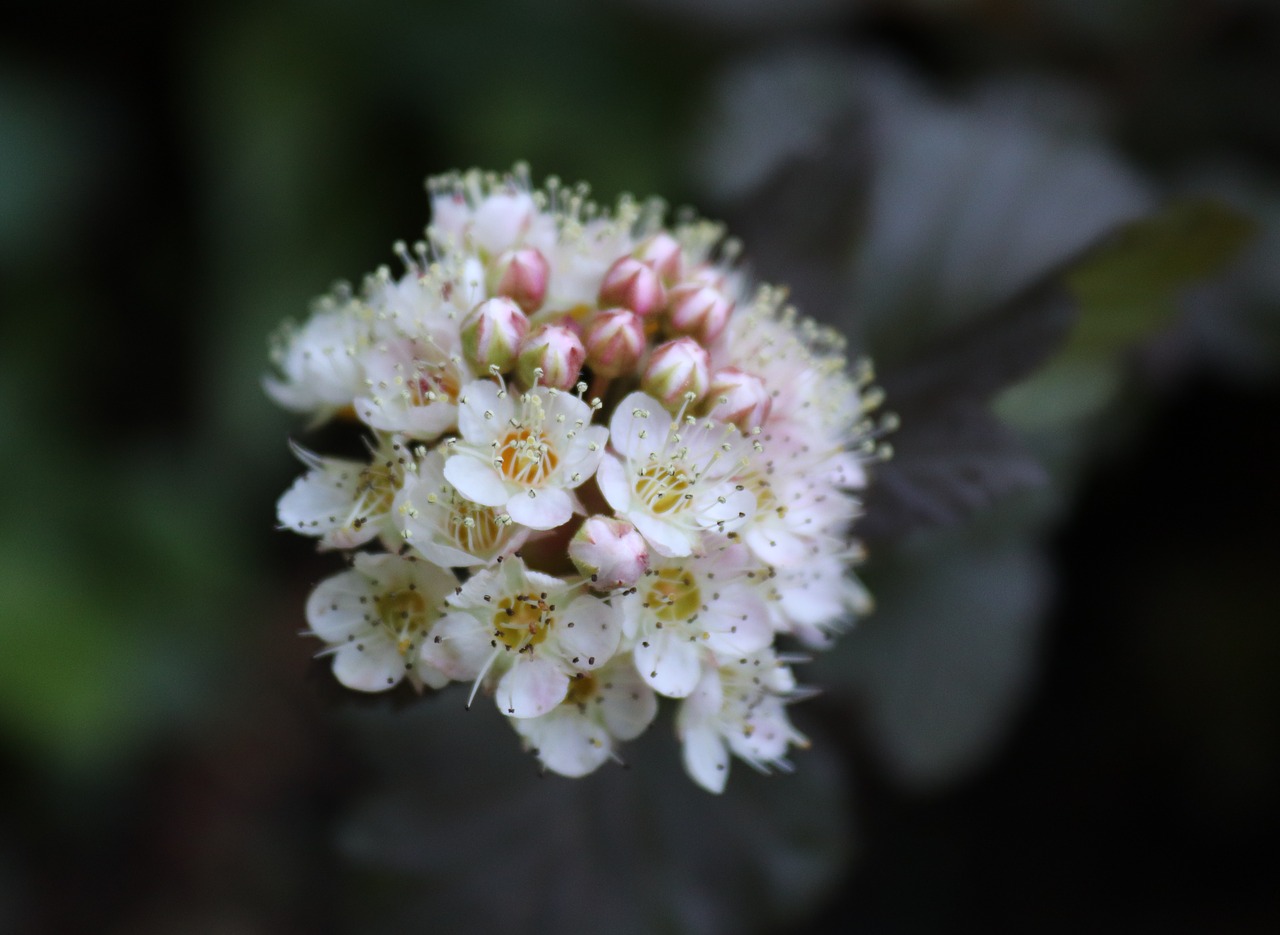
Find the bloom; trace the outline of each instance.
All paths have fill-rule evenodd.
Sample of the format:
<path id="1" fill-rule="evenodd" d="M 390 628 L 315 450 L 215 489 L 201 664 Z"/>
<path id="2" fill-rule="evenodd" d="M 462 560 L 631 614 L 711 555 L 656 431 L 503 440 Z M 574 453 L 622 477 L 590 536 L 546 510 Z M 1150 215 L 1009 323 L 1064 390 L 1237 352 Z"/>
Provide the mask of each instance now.
<path id="1" fill-rule="evenodd" d="M 820 649 L 872 605 L 852 571 L 863 551 L 851 537 L 885 420 L 875 425 L 869 367 L 851 371 L 839 336 L 800 317 L 777 288 L 749 286 L 719 225 L 694 219 L 666 226 L 661 204 L 622 197 L 610 211 L 552 179 L 538 191 L 521 166 L 507 175 L 470 171 L 429 181 L 432 218 L 421 244 L 397 247 L 404 273 L 381 268 L 355 289 L 342 287 L 316 304 L 310 319 L 277 335 L 266 390 L 278 403 L 319 423 L 333 420 L 325 438 L 361 435 L 368 458 L 334 457 L 293 446 L 306 470 L 277 501 L 278 524 L 349 555 L 351 567 L 319 582 L 306 603 L 307 632 L 320 640 L 339 683 L 358 691 L 442 689 L 454 680 L 487 693 L 546 770 L 579 777 L 621 757 L 619 746 L 647 729 L 663 703 L 673 705 L 686 772 L 712 793 L 723 790 L 732 756 L 760 769 L 789 768 L 788 752 L 807 743 L 786 712 L 801 695 L 781 646 L 789 641 Z"/>

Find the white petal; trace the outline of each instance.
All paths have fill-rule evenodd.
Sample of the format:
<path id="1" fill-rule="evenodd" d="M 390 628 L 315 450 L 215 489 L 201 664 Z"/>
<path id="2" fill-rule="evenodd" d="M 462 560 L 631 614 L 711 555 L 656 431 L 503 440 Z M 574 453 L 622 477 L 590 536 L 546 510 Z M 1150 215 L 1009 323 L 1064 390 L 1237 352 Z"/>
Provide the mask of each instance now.
<path id="1" fill-rule="evenodd" d="M 483 505 L 495 507 L 505 504 L 511 495 L 511 491 L 489 462 L 471 453 L 459 453 L 448 457 L 444 467 L 445 477 L 463 497 Z"/>
<path id="2" fill-rule="evenodd" d="M 809 555 L 809 543 L 779 522 L 753 524 L 742 533 L 743 539 L 756 555 L 769 564 L 779 566 L 795 566 L 803 563 Z"/>
<path id="3" fill-rule="evenodd" d="M 700 497 L 695 507 L 700 525 L 707 529 L 714 528 L 719 532 L 731 532 L 737 530 L 753 517 L 756 509 L 756 498 L 751 491 L 744 489 L 736 489 L 729 483 L 714 488 L 709 494 Z M 722 496 L 725 502 L 719 501 Z"/>
<path id="4" fill-rule="evenodd" d="M 730 585 L 720 589 L 718 598 L 712 600 L 697 621 L 704 626 L 709 637 L 704 643 L 716 653 L 739 655 L 755 652 L 771 644 L 774 635 L 767 608 L 759 594 L 749 587 Z"/>
<path id="5" fill-rule="evenodd" d="M 316 458 L 315 468 L 297 479 L 277 503 L 277 517 L 281 526 L 305 535 L 324 536 L 345 529 L 354 518 L 356 490 L 360 475 L 366 465 L 354 461 Z M 368 541 L 376 535 L 376 524 L 367 524 L 360 531 L 348 530 L 352 546 Z"/>
<path id="6" fill-rule="evenodd" d="M 636 392 L 629 395 L 617 405 L 610 422 L 610 439 L 614 448 L 625 457 L 641 461 L 646 460 L 649 454 L 658 452 L 662 449 L 672 422 L 671 417 L 659 401 L 643 393 Z"/>
<path id="7" fill-rule="evenodd" d="M 724 790 L 728 774 L 729 760 L 727 748 L 720 734 L 712 727 L 700 724 L 685 730 L 683 737 L 683 760 L 687 773 L 707 791 L 718 794 Z"/>
<path id="8" fill-rule="evenodd" d="M 567 777 L 581 777 L 594 771 L 608 758 L 611 747 L 610 739 L 604 728 L 579 712 L 576 708 L 567 705 L 538 718 L 513 720 L 516 728 L 536 751 L 539 759 L 547 769 Z"/>
<path id="9" fill-rule="evenodd" d="M 402 679 L 405 673 L 405 662 L 394 644 L 385 638 L 375 637 L 363 642 L 347 643 L 341 646 L 334 655 L 333 671 L 339 682 L 348 688 L 369 692 L 383 691 L 392 687 Z"/>
<path id="10" fill-rule="evenodd" d="M 679 698 L 688 696 L 697 685 L 702 673 L 700 647 L 686 637 L 667 630 L 653 632 L 637 644 L 633 652 L 637 669 L 641 677 L 663 696 Z"/>
<path id="11" fill-rule="evenodd" d="M 506 510 L 515 522 L 536 530 L 552 529 L 564 524 L 572 517 L 575 504 L 575 498 L 562 488 L 549 487 L 537 490 L 530 489 L 522 490 L 506 501 Z"/>
<path id="12" fill-rule="evenodd" d="M 550 711 L 565 698 L 570 678 L 552 661 L 544 657 L 519 656 L 497 686 L 496 703 L 503 713 L 516 718 L 527 718 L 540 716 Z"/>
<path id="13" fill-rule="evenodd" d="M 616 652 L 621 636 L 621 629 L 616 611 L 602 600 L 583 594 L 572 601 L 557 621 L 556 630 L 560 646 L 573 665 L 581 669 L 589 669 L 603 666 Z"/>
<path id="14" fill-rule="evenodd" d="M 595 474 L 604 456 L 608 437 L 607 430 L 602 426 L 591 426 L 578 431 L 574 438 L 566 442 L 563 452 L 563 459 L 558 467 L 557 475 L 565 486 L 572 487 L 578 486 Z"/>
<path id="15" fill-rule="evenodd" d="M 473 680 L 480 672 L 492 651 L 490 631 L 472 615 L 462 612 L 448 613 L 438 620 L 423 641 L 420 651 L 421 658 L 454 680 Z"/>
<path id="16" fill-rule="evenodd" d="M 629 510 L 631 503 L 631 488 L 625 469 L 620 461 L 612 455 L 606 455 L 598 467 L 596 475 L 600 490 L 611 507 L 620 513 Z"/>
<path id="17" fill-rule="evenodd" d="M 465 385 L 459 392 L 458 427 L 463 439 L 474 444 L 486 445 L 505 428 L 514 414 L 514 405 L 510 397 L 495 383 L 489 380 L 478 380 Z"/>
<path id="18" fill-rule="evenodd" d="M 624 657 L 619 661 L 623 664 L 613 666 L 605 673 L 601 673 L 596 677 L 602 680 L 600 710 L 609 733 L 620 740 L 630 740 L 640 735 L 652 722 L 657 713 L 658 705 L 655 694 Z"/>
<path id="19" fill-rule="evenodd" d="M 684 557 L 692 554 L 697 540 L 697 533 L 692 534 L 675 525 L 658 519 L 650 514 L 637 510 L 625 514 L 658 554 L 667 557 Z"/>
<path id="20" fill-rule="evenodd" d="M 366 605 L 361 603 L 361 597 L 370 602 L 372 598 L 372 591 L 366 578 L 357 571 L 347 570 L 327 578 L 318 585 L 309 596 L 306 607 L 306 619 L 312 631 L 322 640 L 334 644 L 345 641 L 352 634 L 365 631 L 369 628 Z"/>

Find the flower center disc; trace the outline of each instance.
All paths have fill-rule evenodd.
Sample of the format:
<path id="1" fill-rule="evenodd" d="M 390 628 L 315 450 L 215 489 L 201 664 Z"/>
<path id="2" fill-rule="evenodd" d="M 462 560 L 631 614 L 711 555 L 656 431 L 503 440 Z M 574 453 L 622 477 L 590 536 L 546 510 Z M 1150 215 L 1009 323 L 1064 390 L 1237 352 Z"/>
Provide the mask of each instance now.
<path id="1" fill-rule="evenodd" d="M 656 515 L 681 511 L 688 503 L 687 493 L 691 485 L 686 475 L 671 468 L 658 465 L 650 465 L 640 472 L 635 487 L 636 493 Z"/>
<path id="2" fill-rule="evenodd" d="M 505 477 L 515 482 L 530 486 L 536 486 L 555 470 L 559 462 L 559 458 L 543 433 L 521 428 L 507 434 L 500 444 L 499 449 L 500 470 Z"/>
<path id="3" fill-rule="evenodd" d="M 695 616 L 701 604 L 699 590 L 692 575 L 680 569 L 669 568 L 658 571 L 655 582 L 649 587 L 648 602 L 658 619 L 664 622 L 672 622 L 688 620 Z"/>
<path id="4" fill-rule="evenodd" d="M 509 649 L 517 651 L 541 643 L 554 623 L 554 618 L 550 614 L 550 608 L 544 600 L 525 595 L 503 598 L 498 604 L 498 611 L 493 618 L 495 637 Z"/>

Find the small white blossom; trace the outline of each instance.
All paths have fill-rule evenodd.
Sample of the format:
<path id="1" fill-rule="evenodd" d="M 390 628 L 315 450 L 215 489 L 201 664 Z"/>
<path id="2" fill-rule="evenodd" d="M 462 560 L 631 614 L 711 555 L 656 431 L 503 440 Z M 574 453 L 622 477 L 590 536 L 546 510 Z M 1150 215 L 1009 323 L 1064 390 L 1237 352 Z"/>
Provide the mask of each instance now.
<path id="1" fill-rule="evenodd" d="M 406 677 L 417 687 L 441 688 L 449 678 L 419 655 L 421 643 L 439 616 L 446 596 L 452 592 L 457 584 L 453 575 L 428 563 L 395 555 L 358 553 L 353 568 L 326 579 L 309 596 L 306 613 L 311 633 L 329 644 L 334 674 L 343 685 L 356 690 L 374 692 L 389 689 Z"/>
<path id="2" fill-rule="evenodd" d="M 392 516 L 393 501 L 405 475 L 416 467 L 403 437 L 396 436 L 388 439 L 372 453 L 370 462 L 321 457 L 297 445 L 292 446 L 296 456 L 310 469 L 278 500 L 277 515 L 281 527 L 319 538 L 321 549 L 351 549 L 379 537 L 394 544 L 396 536 Z"/>
<path id="3" fill-rule="evenodd" d="M 612 756 L 616 758 L 615 741 L 633 740 L 646 729 L 657 713 L 657 700 L 652 690 L 639 677 L 626 657 L 617 657 L 595 672 L 578 674 L 570 680 L 566 698 L 547 714 L 533 718 L 512 718 L 511 723 L 546 769 L 564 776 L 577 777 L 591 773 Z"/>
<path id="4" fill-rule="evenodd" d="M 707 532 L 732 532 L 748 521 L 755 509 L 755 496 L 732 478 L 748 464 L 751 448 L 735 427 L 693 420 L 691 424 L 675 420 L 658 401 L 642 393 L 632 393 L 618 404 L 610 423 L 610 441 L 616 455 L 607 455 L 600 466 L 598 480 L 602 493 L 618 515 L 633 523 L 658 554 L 671 557 L 689 556 L 700 550 Z"/>
<path id="5" fill-rule="evenodd" d="M 594 475 L 603 455 L 608 432 L 604 427 L 591 425 L 592 409 L 577 396 L 538 386 L 513 399 L 506 389 L 490 380 L 470 382 L 459 394 L 459 440 L 450 447 L 444 470 L 445 476 L 462 495 L 482 505 L 502 508 L 513 520 L 535 530 L 552 529 L 568 521 L 578 504 L 572 491 Z"/>
<path id="6" fill-rule="evenodd" d="M 547 714 L 567 696 L 571 677 L 602 667 L 616 651 L 621 634 L 614 608 L 590 594 L 574 594 L 575 588 L 560 579 L 528 569 L 520 558 L 514 557 L 475 574 L 448 600 L 449 612 L 439 620 L 422 646 L 423 658 L 455 680 L 475 680 L 477 688 L 485 678 L 494 684 L 498 708 L 510 717 L 529 718 Z"/>

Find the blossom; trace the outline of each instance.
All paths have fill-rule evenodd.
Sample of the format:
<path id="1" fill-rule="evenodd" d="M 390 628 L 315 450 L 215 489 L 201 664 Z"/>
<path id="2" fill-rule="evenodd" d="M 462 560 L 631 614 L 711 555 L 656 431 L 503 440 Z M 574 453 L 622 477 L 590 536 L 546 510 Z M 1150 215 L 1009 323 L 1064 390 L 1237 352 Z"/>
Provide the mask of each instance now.
<path id="1" fill-rule="evenodd" d="M 310 469 L 278 500 L 277 513 L 280 525 L 305 535 L 319 537 L 321 548 L 338 549 L 355 548 L 380 536 L 393 538 L 392 503 L 406 473 L 414 468 L 413 460 L 404 438 L 394 435 L 372 453 L 369 463 L 322 457 L 296 444 L 292 446 L 296 456 Z"/>
<path id="2" fill-rule="evenodd" d="M 699 550 L 706 532 L 731 532 L 742 526 L 755 510 L 755 496 L 732 479 L 749 457 L 750 447 L 735 427 L 693 419 L 684 424 L 671 416 L 659 402 L 643 393 L 632 393 L 619 403 L 611 419 L 609 438 L 614 454 L 606 455 L 599 467 L 599 485 L 604 497 L 619 515 L 632 523 L 659 554 L 671 557 L 689 556 Z"/>
<path id="3" fill-rule="evenodd" d="M 518 556 L 475 574 L 447 600 L 451 610 L 438 621 L 422 646 L 422 658 L 454 679 L 475 680 L 476 687 L 487 677 L 494 682 L 498 709 L 515 718 L 543 716 L 566 698 L 571 678 L 603 666 L 616 651 L 621 634 L 614 608 L 590 594 L 574 594 L 575 588 L 560 579 L 528 569 Z"/>
<path id="4" fill-rule="evenodd" d="M 421 242 L 394 246 L 404 270 L 380 267 L 356 288 L 340 287 L 275 339 L 266 393 L 316 426 L 332 419 L 321 439 L 365 445 L 369 457 L 336 457 L 293 446 L 305 469 L 276 503 L 279 526 L 346 554 L 350 567 L 319 582 L 305 605 L 309 633 L 323 640 L 338 682 L 358 691 L 441 688 L 453 680 L 487 693 L 546 771 L 579 777 L 621 757 L 619 746 L 647 729 L 663 704 L 673 707 L 686 772 L 705 789 L 720 792 L 734 756 L 760 769 L 789 768 L 788 753 L 807 744 L 788 719 L 787 707 L 799 698 L 786 646 L 823 648 L 872 606 L 853 569 L 863 558 L 855 535 L 864 491 L 891 418 L 871 419 L 880 399 L 868 366 L 850 368 L 840 336 L 801 317 L 778 288 L 752 286 L 720 224 L 694 219 L 667 225 L 662 202 L 621 197 L 611 209 L 592 204 L 583 186 L 533 185 L 524 166 L 509 173 L 457 172 L 428 181 L 432 217 Z"/>
<path id="5" fill-rule="evenodd" d="M 534 387 L 513 400 L 506 389 L 493 381 L 483 380 L 470 383 L 460 393 L 459 427 L 461 438 L 450 445 L 443 474 L 464 497 L 483 505 L 501 507 L 515 521 L 538 531 L 565 524 L 578 504 L 572 492 L 595 473 L 604 453 L 607 429 L 591 425 L 592 408 L 576 396 L 543 387 Z"/>
<path id="6" fill-rule="evenodd" d="M 512 725 L 545 768 L 562 775 L 576 777 L 591 773 L 615 754 L 615 741 L 627 741 L 639 736 L 651 723 L 658 710 L 656 695 L 640 678 L 626 657 L 616 657 L 597 671 L 577 674 L 571 681 L 564 701 L 540 717 L 512 719 Z"/>
<path id="7" fill-rule="evenodd" d="M 390 689 L 406 677 L 417 687 L 441 688 L 449 678 L 420 655 L 419 645 L 434 622 L 444 599 L 457 585 L 453 575 L 428 563 L 391 554 L 358 553 L 353 568 L 326 579 L 311 594 L 305 611 L 311 633 L 329 644 L 334 674 L 343 685 L 363 692 Z"/>

